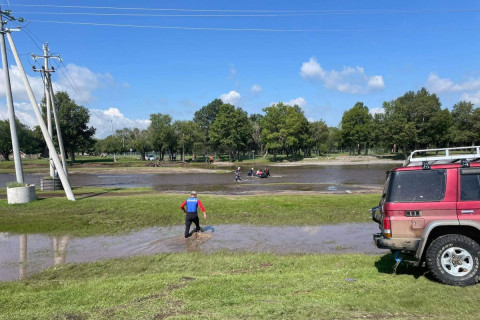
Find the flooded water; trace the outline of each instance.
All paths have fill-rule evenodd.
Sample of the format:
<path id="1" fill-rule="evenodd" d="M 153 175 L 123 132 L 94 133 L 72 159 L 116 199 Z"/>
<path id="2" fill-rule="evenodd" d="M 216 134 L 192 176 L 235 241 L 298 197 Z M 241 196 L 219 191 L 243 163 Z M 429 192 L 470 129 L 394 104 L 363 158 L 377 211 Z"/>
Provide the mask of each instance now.
<path id="1" fill-rule="evenodd" d="M 57 237 L 34 234 L 24 235 L 4 233 L 0 233 L 0 281 L 10 281 L 20 279 L 52 266 L 68 263 L 91 262 L 103 259 L 176 252 L 204 252 L 208 253 L 223 250 L 239 252 L 245 251 L 252 252 L 270 252 L 282 254 L 293 253 L 352 253 L 381 254 L 386 251 L 376 248 L 372 243 L 372 234 L 378 232 L 378 225 L 371 223 L 362 224 L 344 224 L 340 225 L 271 227 L 265 226 L 233 225 L 205 226 L 205 232 L 198 234 L 194 234 L 188 240 L 182 237 L 184 226 L 150 228 L 120 236 L 100 236 L 81 238 L 62 236 Z"/>
<path id="2" fill-rule="evenodd" d="M 332 191 L 361 190 L 374 188 L 378 189 L 382 187 L 385 180 L 386 171 L 392 169 L 393 165 L 375 164 L 377 165 L 352 165 L 344 166 L 338 165 L 320 166 L 284 167 L 270 167 L 271 176 L 265 179 L 246 176 L 248 169 L 243 167 L 242 182 L 234 182 L 233 168 L 231 173 L 200 173 L 196 172 L 188 173 L 136 174 L 84 174 L 74 173 L 70 175 L 71 186 L 121 187 L 125 188 L 134 187 L 152 187 L 159 191 L 166 192 L 187 192 L 194 190 L 204 193 L 219 194 L 252 194 L 257 192 L 274 191 Z M 41 177 L 45 174 L 26 174 L 25 182 L 39 186 Z M 14 174 L 0 174 L 0 186 L 15 180 Z"/>

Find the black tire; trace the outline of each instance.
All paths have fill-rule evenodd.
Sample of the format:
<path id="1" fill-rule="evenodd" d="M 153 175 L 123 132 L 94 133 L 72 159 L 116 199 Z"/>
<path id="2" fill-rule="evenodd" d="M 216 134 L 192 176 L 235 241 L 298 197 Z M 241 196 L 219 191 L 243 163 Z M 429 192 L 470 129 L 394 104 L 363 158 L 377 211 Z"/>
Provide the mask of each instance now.
<path id="1" fill-rule="evenodd" d="M 427 249 L 426 254 L 426 261 L 427 267 L 433 274 L 437 280 L 445 284 L 459 286 L 473 285 L 479 281 L 480 263 L 480 247 L 478 243 L 470 238 L 459 234 L 447 234 L 434 240 Z"/>

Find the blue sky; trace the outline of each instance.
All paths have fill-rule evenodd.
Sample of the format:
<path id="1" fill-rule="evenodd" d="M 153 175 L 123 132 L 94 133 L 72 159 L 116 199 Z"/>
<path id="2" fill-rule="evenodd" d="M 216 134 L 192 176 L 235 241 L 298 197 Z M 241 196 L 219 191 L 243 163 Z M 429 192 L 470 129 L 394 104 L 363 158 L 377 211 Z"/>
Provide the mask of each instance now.
<path id="1" fill-rule="evenodd" d="M 196 110 L 218 97 L 251 113 L 261 113 L 263 108 L 280 101 L 300 104 L 309 120 L 324 120 L 329 126 L 337 126 L 344 112 L 360 100 L 373 112 L 381 112 L 382 103 L 396 98 L 411 90 L 417 91 L 423 86 L 440 97 L 443 107 L 449 108 L 462 99 L 480 105 L 480 1 L 308 1 L 304 0 L 290 1 L 108 1 L 0 0 L 3 10 L 11 9 L 14 15 L 28 19 L 25 29 L 12 34 L 39 101 L 42 97 L 42 84 L 39 74 L 31 71 L 32 60 L 29 53 L 41 54 L 42 43 L 48 41 L 52 52 L 61 54 L 63 63 L 53 62 L 58 71 L 53 76 L 55 90 L 67 90 L 76 102 L 91 109 L 91 124 L 98 128 L 97 137 L 104 137 L 114 129 L 126 127 L 146 127 L 151 113 L 169 113 L 174 119 L 191 120 Z M 13 58 L 9 53 L 9 58 L 17 116 L 26 124 L 36 125 L 32 110 L 20 81 Z M 0 88 L 0 118 L 7 118 L 2 72 Z"/>

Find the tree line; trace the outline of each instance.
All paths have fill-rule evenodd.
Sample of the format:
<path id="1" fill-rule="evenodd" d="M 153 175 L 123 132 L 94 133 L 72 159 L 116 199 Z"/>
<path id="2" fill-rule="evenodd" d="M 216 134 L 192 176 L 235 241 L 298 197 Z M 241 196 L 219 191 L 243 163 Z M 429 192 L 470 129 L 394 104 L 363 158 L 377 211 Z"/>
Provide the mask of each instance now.
<path id="1" fill-rule="evenodd" d="M 480 143 L 480 108 L 475 108 L 473 102 L 459 101 L 450 110 L 442 108 L 438 97 L 423 88 L 416 92 L 410 91 L 397 99 L 383 103 L 384 112 L 372 115 L 368 107 L 362 102 L 358 102 L 351 108 L 345 111 L 338 127 L 328 127 L 324 121 L 308 121 L 299 105 L 288 105 L 280 102 L 261 109 L 263 113 L 249 114 L 243 109 L 216 99 L 195 112 L 192 120 L 173 120 L 170 115 L 161 113 L 151 114 L 148 129 L 123 128 L 103 139 L 93 139 L 96 129 L 88 126 L 90 114 L 87 108 L 78 105 L 64 92 L 56 92 L 55 97 L 63 139 L 69 158 L 74 161 L 76 152 L 101 153 L 120 153 L 132 150 L 140 153 L 143 161 L 147 153 L 154 151 L 160 153 L 160 160 L 165 160 L 177 152 L 184 161 L 187 154 L 208 155 L 215 153 L 226 154 L 233 160 L 252 151 L 263 155 L 272 154 L 274 159 L 281 153 L 289 157 L 318 155 L 341 150 L 356 154 L 366 153 L 373 148 L 406 154 L 411 150 L 427 148 L 474 145 Z M 31 129 L 18 121 L 17 125 L 21 150 L 27 153 L 47 153 L 45 142 L 38 127 Z M 7 161 L 11 146 L 8 119 L 0 122 L 0 152 Z M 43 100 L 42 111 L 46 119 L 46 108 Z"/>

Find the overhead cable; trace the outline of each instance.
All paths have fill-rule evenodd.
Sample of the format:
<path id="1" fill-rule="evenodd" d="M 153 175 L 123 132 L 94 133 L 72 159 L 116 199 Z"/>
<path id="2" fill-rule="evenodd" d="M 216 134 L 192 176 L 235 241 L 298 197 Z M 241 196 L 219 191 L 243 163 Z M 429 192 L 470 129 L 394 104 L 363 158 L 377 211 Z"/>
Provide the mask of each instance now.
<path id="1" fill-rule="evenodd" d="M 40 4 L 13 4 L 10 6 L 27 7 L 44 7 L 57 8 L 80 9 L 114 10 L 126 10 L 149 11 L 161 11 L 172 12 L 176 11 L 181 12 L 228 12 L 243 13 L 247 12 L 254 13 L 319 13 L 342 14 L 360 14 L 383 13 L 431 13 L 454 12 L 478 12 L 480 9 L 398 9 L 363 9 L 341 10 L 261 10 L 239 9 L 234 10 L 230 9 L 196 9 L 174 8 L 152 8 L 130 7 L 97 6 L 84 6 L 62 5 Z"/>
<path id="2" fill-rule="evenodd" d="M 196 27 L 174 26 L 143 25 L 125 24 L 100 23 L 88 22 L 60 21 L 46 20 L 28 20 L 33 22 L 42 23 L 67 24 L 76 25 L 106 26 L 111 27 L 143 28 L 148 29 L 192 30 L 209 31 L 239 31 L 262 32 L 287 32 L 298 33 L 302 32 L 313 33 L 338 32 L 350 32 L 395 31 L 434 31 L 457 30 L 478 30 L 478 27 L 466 28 L 446 28 L 442 27 L 436 28 L 422 28 L 424 29 L 414 28 L 409 29 L 403 28 L 374 28 L 340 29 L 276 29 L 254 28 L 234 28 L 212 27 Z"/>

